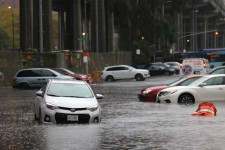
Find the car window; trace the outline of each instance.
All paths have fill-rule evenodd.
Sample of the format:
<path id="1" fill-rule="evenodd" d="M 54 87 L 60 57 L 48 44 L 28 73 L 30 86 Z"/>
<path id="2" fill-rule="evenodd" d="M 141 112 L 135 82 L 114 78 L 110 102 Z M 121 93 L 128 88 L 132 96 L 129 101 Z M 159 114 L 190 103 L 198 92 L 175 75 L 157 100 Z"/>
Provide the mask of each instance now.
<path id="1" fill-rule="evenodd" d="M 205 82 L 207 86 L 214 85 L 222 85 L 223 83 L 223 77 L 214 77 L 216 78 L 212 78 L 210 79 L 205 81 Z"/>
<path id="2" fill-rule="evenodd" d="M 58 69 L 53 69 L 56 71 L 62 74 L 66 75 L 66 71 Z"/>
<path id="3" fill-rule="evenodd" d="M 42 70 L 42 76 L 47 77 L 55 77 L 56 75 L 52 72 L 48 70 Z"/>
<path id="4" fill-rule="evenodd" d="M 93 97 L 93 95 L 90 89 L 87 85 L 83 84 L 79 84 L 63 83 L 53 83 L 49 86 L 47 94 L 50 95 L 54 96 L 67 97 L 77 97 L 88 98 Z"/>
<path id="5" fill-rule="evenodd" d="M 194 77 L 189 79 L 188 79 L 181 83 L 180 85 L 185 86 L 186 86 L 193 82 L 199 78 L 201 77 Z"/>
<path id="6" fill-rule="evenodd" d="M 17 76 L 18 77 L 40 77 L 41 75 L 41 70 L 24 70 L 20 72 L 19 72 Z"/>

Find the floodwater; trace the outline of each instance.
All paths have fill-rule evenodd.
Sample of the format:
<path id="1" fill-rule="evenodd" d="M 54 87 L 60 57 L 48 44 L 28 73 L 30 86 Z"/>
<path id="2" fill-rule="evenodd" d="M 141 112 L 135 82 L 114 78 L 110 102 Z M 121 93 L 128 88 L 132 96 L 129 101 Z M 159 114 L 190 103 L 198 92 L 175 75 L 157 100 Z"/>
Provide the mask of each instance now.
<path id="1" fill-rule="evenodd" d="M 140 150 L 147 149 L 180 149 L 184 150 L 203 149 L 208 149 L 221 150 L 225 148 L 225 102 L 213 102 L 217 110 L 217 116 L 213 117 L 197 116 L 190 116 L 198 108 L 198 104 L 192 105 L 164 104 L 141 102 L 137 99 L 137 94 L 142 88 L 146 87 L 146 81 L 137 82 L 124 81 L 126 82 L 119 82 L 107 84 L 92 85 L 95 92 L 103 94 L 104 98 L 99 101 L 102 108 L 102 123 L 84 124 L 56 125 L 43 125 L 34 120 L 33 105 L 34 95 L 37 90 L 19 90 L 8 88 L 0 88 L 0 150 L 6 150 L 10 149 L 15 150 L 25 149 L 44 150 L 79 150 L 113 149 L 136 149 Z M 141 82 L 144 82 L 142 87 Z M 129 86 L 126 85 L 129 82 Z"/>

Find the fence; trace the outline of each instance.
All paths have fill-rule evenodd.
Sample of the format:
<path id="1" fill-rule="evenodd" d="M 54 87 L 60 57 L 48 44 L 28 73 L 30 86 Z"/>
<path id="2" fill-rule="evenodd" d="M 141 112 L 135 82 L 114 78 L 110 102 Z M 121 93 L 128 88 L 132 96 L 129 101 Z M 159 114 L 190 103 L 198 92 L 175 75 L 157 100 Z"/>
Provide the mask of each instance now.
<path id="1" fill-rule="evenodd" d="M 41 67 L 50 68 L 54 68 L 59 67 L 66 68 L 77 73 L 82 74 L 86 74 L 88 69 L 88 73 L 92 74 L 92 78 L 94 73 L 94 72 L 103 70 L 105 66 L 124 64 L 131 65 L 131 53 L 129 52 L 115 52 L 93 53 L 89 53 L 88 62 L 89 63 L 84 63 L 83 58 L 83 53 L 69 51 L 64 53 L 50 53 L 52 52 L 44 53 L 40 54 L 40 53 L 29 52 L 13 51 L 2 51 L 4 50 L 0 51 L 0 70 L 4 75 L 4 81 L 0 81 L 0 86 L 11 86 L 12 84 L 13 77 L 18 70 L 24 68 Z"/>

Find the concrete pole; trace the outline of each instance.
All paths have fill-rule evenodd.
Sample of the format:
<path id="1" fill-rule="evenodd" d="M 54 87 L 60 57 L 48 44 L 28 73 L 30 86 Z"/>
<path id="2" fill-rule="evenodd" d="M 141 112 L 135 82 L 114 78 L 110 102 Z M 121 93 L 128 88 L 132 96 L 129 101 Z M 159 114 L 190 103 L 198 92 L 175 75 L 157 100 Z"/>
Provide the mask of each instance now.
<path id="1" fill-rule="evenodd" d="M 40 40 L 40 51 L 42 54 L 43 50 L 43 27 L 42 12 L 42 0 L 39 0 L 39 20 L 40 24 L 39 28 Z"/>

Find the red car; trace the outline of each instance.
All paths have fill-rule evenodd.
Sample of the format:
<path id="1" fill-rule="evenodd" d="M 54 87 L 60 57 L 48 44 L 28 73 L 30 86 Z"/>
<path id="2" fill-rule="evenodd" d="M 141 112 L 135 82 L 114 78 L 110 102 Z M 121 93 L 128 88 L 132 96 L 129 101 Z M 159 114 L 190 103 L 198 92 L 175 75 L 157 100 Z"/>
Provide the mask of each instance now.
<path id="1" fill-rule="evenodd" d="M 87 75 L 79 74 L 77 74 L 67 69 L 63 68 L 52 68 L 52 70 L 54 70 L 64 75 L 66 75 L 76 78 L 76 80 L 82 80 L 87 82 L 88 83 L 89 83 L 89 79 Z"/>
<path id="2" fill-rule="evenodd" d="M 186 86 L 193 82 L 199 78 L 203 77 L 205 75 L 193 75 L 189 76 L 186 76 L 179 79 L 167 85 L 151 87 L 146 88 L 141 90 L 141 91 L 138 95 L 138 97 L 140 101 L 144 101 L 155 102 L 156 100 L 157 93 L 162 90 L 166 88 L 168 88 L 174 86 Z"/>

